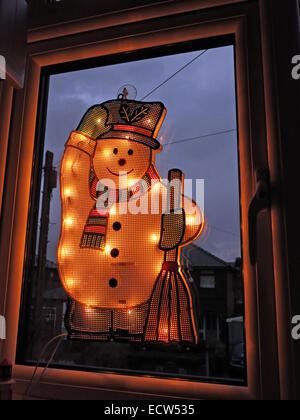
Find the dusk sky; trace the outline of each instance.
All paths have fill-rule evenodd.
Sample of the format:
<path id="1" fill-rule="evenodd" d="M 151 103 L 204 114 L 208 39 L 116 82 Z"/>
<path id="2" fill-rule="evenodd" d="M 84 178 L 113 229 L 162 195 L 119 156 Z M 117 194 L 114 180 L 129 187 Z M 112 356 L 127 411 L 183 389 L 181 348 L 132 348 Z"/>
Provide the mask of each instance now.
<path id="1" fill-rule="evenodd" d="M 226 261 L 232 261 L 241 256 L 238 169 L 235 88 L 234 47 L 224 47 L 209 50 L 148 97 L 145 101 L 162 101 L 167 109 L 167 116 L 159 134 L 165 147 L 157 157 L 156 165 L 162 177 L 166 178 L 169 169 L 177 167 L 183 171 L 186 179 L 205 179 L 205 214 L 208 224 L 208 229 L 205 235 L 196 241 L 197 245 Z M 137 101 L 142 98 L 202 52 L 195 52 L 108 66 L 51 76 L 45 145 L 45 149 L 54 152 L 54 161 L 58 169 L 66 141 L 71 131 L 76 129 L 83 115 L 90 106 L 116 98 L 119 88 L 126 84 L 134 85 L 137 90 Z M 56 261 L 56 249 L 60 231 L 60 204 L 59 187 L 52 194 L 48 253 L 47 258 L 52 261 Z M 210 135 L 220 131 L 228 133 Z M 185 139 L 198 138 L 190 141 Z"/>

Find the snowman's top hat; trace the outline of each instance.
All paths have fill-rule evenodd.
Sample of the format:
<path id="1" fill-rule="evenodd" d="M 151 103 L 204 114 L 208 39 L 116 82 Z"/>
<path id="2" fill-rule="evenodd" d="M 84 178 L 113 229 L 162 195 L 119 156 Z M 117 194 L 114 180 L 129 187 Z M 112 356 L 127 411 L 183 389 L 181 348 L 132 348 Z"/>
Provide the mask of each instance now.
<path id="1" fill-rule="evenodd" d="M 80 132 L 80 127 L 89 125 L 89 119 L 91 124 L 99 115 L 98 123 L 102 122 L 103 125 L 97 136 L 97 140 L 114 138 L 135 141 L 143 144 L 155 150 L 160 149 L 160 143 L 156 138 L 166 114 L 166 109 L 161 102 L 142 102 L 122 99 L 108 101 L 100 105 L 96 105 L 88 110 L 83 119 L 78 129 Z"/>

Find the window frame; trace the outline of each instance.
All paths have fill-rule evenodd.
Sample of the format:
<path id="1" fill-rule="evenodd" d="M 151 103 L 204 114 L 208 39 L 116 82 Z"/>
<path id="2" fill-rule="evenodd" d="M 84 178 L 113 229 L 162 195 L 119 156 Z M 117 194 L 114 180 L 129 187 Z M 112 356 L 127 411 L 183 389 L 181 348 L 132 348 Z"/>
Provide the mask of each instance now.
<path id="1" fill-rule="evenodd" d="M 39 100 L 41 73 L 43 67 L 92 58 L 202 39 L 231 36 L 235 37 L 240 166 L 241 202 L 244 263 L 245 308 L 248 384 L 243 387 L 173 380 L 102 373 L 98 374 L 85 372 L 50 369 L 47 374 L 47 384 L 40 383 L 40 391 L 43 397 L 56 390 L 55 395 L 76 398 L 93 395 L 104 396 L 103 391 L 138 395 L 181 398 L 232 399 L 258 399 L 270 394 L 275 398 L 279 396 L 279 379 L 277 359 L 277 339 L 274 322 L 275 301 L 273 279 L 273 261 L 270 255 L 260 260 L 260 249 L 256 269 L 251 266 L 249 258 L 247 211 L 256 189 L 255 168 L 268 164 L 266 149 L 267 143 L 264 116 L 257 116 L 255 112 L 256 106 L 264 106 L 262 94 L 263 87 L 259 32 L 258 9 L 256 4 L 243 2 L 231 6 L 188 13 L 188 1 L 178 14 L 169 18 L 160 18 L 136 24 L 124 23 L 128 30 L 127 35 L 120 36 L 118 27 L 107 28 L 90 31 L 88 27 L 83 35 L 64 36 L 30 44 L 24 92 L 16 92 L 11 138 L 11 151 L 8 162 L 7 180 L 10 174 L 17 174 L 17 185 L 11 185 L 15 195 L 4 209 L 9 221 L 6 234 L 9 241 L 9 255 L 6 271 L 7 288 L 6 313 L 9 334 L 4 346 L 4 353 L 14 360 L 16 352 L 20 303 L 22 288 L 24 253 L 26 245 L 27 219 L 31 186 L 31 174 Z M 14 376 L 21 392 L 33 373 L 34 367 L 14 365 Z M 266 234 L 272 250 L 272 238 L 268 223 L 258 226 L 259 234 Z M 270 276 L 266 286 L 262 287 L 260 280 L 266 272 Z M 250 64 L 255 63 L 257 73 L 254 77 Z M 267 297 L 261 291 L 268 287 L 271 296 Z M 8 215 L 9 205 L 15 210 Z M 263 308 L 267 308 L 266 315 L 262 316 Z M 11 153 L 14 145 L 17 152 Z M 271 369 L 274 377 L 269 378 Z M 262 144 L 257 145 L 257 137 Z M 269 222 L 270 214 L 265 216 Z M 274 358 L 268 356 L 274 353 Z"/>

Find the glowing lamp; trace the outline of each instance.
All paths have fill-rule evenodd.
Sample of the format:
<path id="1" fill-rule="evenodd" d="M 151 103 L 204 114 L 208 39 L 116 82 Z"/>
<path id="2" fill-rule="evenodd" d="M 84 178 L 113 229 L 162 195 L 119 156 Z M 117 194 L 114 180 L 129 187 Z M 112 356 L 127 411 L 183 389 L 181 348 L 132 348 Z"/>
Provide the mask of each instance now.
<path id="1" fill-rule="evenodd" d="M 196 216 L 187 216 L 186 219 L 186 224 L 189 226 L 191 226 L 195 225 L 196 221 L 195 218 L 196 220 Z"/>
<path id="2" fill-rule="evenodd" d="M 157 234 L 156 236 L 155 234 L 151 236 L 151 238 L 154 243 L 158 243 L 159 242 L 159 238 Z"/>
<path id="3" fill-rule="evenodd" d="M 70 198 L 71 196 L 71 188 L 70 190 L 69 188 L 65 190 L 64 193 L 64 194 L 66 198 Z"/>
<path id="4" fill-rule="evenodd" d="M 66 282 L 67 286 L 71 288 L 72 287 L 75 285 L 75 281 L 72 279 L 66 279 Z"/>
<path id="5" fill-rule="evenodd" d="M 64 222 L 67 226 L 71 226 L 73 223 L 73 222 L 72 218 L 66 218 L 65 220 L 64 218 Z"/>
<path id="6" fill-rule="evenodd" d="M 62 222 L 57 258 L 61 281 L 69 297 L 66 325 L 69 339 L 97 340 L 102 341 L 160 342 L 197 343 L 192 300 L 188 282 L 181 273 L 180 260 L 180 250 L 199 236 L 202 230 L 203 221 L 202 212 L 192 200 L 183 196 L 183 173 L 177 169 L 169 172 L 169 182 L 180 181 L 170 188 L 163 183 L 155 166 L 155 156 L 163 149 L 156 137 L 167 112 L 161 102 L 149 103 L 127 100 L 125 93 L 121 99 L 109 101 L 92 107 L 87 111 L 76 130 L 72 132 L 67 142 L 61 166 L 61 182 Z M 196 206 L 196 217 L 191 215 Z M 76 164 L 76 173 L 72 170 Z"/>

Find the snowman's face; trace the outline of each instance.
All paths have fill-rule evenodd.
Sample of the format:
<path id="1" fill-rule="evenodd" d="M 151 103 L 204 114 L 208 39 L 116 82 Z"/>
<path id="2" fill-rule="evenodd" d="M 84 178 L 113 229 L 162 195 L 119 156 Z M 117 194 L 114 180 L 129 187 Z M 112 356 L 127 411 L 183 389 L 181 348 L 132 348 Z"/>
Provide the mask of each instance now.
<path id="1" fill-rule="evenodd" d="M 104 140 L 98 140 L 93 162 L 94 168 L 97 178 L 105 185 L 111 186 L 105 180 L 113 181 L 118 189 L 126 188 L 133 185 L 140 180 L 144 176 L 152 162 L 152 149 L 140 143 L 128 140 L 120 139 L 106 139 Z"/>

